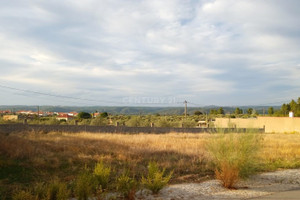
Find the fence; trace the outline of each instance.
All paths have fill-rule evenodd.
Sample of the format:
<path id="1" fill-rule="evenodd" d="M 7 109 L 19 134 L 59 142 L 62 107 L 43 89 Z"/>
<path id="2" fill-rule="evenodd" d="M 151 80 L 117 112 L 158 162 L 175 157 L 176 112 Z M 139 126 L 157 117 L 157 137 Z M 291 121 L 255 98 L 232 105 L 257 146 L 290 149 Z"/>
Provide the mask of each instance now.
<path id="1" fill-rule="evenodd" d="M 42 132 L 46 133 L 51 132 L 59 132 L 76 133 L 80 132 L 103 133 L 130 133 L 134 134 L 139 133 L 151 133 L 156 134 L 173 133 L 171 132 L 178 133 L 216 133 L 220 132 L 225 133 L 234 132 L 243 133 L 251 131 L 252 132 L 263 133 L 264 129 L 259 128 L 255 129 L 239 128 L 240 129 L 232 128 L 180 128 L 158 127 L 137 127 L 115 126 L 97 126 L 75 125 L 40 125 L 18 124 L 0 124 L 0 133 L 4 133 L 6 134 L 16 132 L 29 131 Z"/>

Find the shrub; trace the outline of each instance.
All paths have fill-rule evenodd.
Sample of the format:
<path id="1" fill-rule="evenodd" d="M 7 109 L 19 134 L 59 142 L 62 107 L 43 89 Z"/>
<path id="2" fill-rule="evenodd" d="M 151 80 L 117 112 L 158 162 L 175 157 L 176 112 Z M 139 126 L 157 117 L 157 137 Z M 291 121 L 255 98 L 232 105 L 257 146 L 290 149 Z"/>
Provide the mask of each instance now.
<path id="1" fill-rule="evenodd" d="M 118 176 L 116 183 L 117 187 L 117 191 L 121 192 L 124 197 L 131 200 L 132 199 L 134 199 L 135 191 L 136 191 L 136 187 L 137 185 L 135 180 L 133 179 L 135 178 L 130 178 L 128 175 L 128 173 L 123 173 L 119 178 Z"/>
<path id="2" fill-rule="evenodd" d="M 133 127 L 138 127 L 142 126 L 142 121 L 140 117 L 136 116 L 131 116 L 131 118 L 126 122 L 126 126 Z"/>
<path id="3" fill-rule="evenodd" d="M 91 123 L 91 119 L 81 119 L 81 121 L 79 121 L 78 125 L 90 125 Z"/>
<path id="4" fill-rule="evenodd" d="M 159 169 L 157 163 L 153 162 L 150 162 L 148 166 L 148 175 L 145 179 L 145 177 L 142 177 L 142 183 L 146 188 L 151 190 L 154 194 L 158 193 L 163 187 L 167 185 L 172 176 L 173 172 L 170 172 L 170 174 L 165 176 L 165 170 L 164 168 L 161 172 Z"/>
<path id="5" fill-rule="evenodd" d="M 193 120 L 186 120 L 185 122 L 184 120 L 183 127 L 186 128 L 192 128 L 197 126 L 197 122 Z"/>
<path id="6" fill-rule="evenodd" d="M 103 161 L 97 163 L 94 169 L 94 174 L 97 180 L 98 185 L 100 185 L 102 189 L 106 189 L 109 181 L 111 170 L 111 168 L 109 167 L 105 167 L 105 164 L 104 166 Z"/>
<path id="7" fill-rule="evenodd" d="M 104 112 L 100 114 L 101 119 L 102 118 L 104 118 L 108 117 L 108 113 L 106 112 Z"/>
<path id="8" fill-rule="evenodd" d="M 242 134 L 217 134 L 216 138 L 211 139 L 207 146 L 208 150 L 211 154 L 213 163 L 215 166 L 216 178 L 220 179 L 224 186 L 228 188 L 232 188 L 239 178 L 246 178 L 257 170 L 258 158 L 258 154 L 261 144 L 261 137 L 257 134 L 244 133 Z"/>
<path id="9" fill-rule="evenodd" d="M 12 198 L 14 200 L 35 200 L 34 196 L 30 193 L 32 192 L 21 190 L 23 191 L 19 191 L 14 194 Z"/>
<path id="10" fill-rule="evenodd" d="M 37 199 L 45 199 L 47 195 L 47 188 L 45 184 L 40 182 L 38 182 L 38 184 L 37 182 L 33 188 L 33 191 L 36 198 Z"/>
<path id="11" fill-rule="evenodd" d="M 53 125 L 57 125 L 60 124 L 60 121 L 55 118 L 56 117 L 53 117 L 49 118 L 49 119 L 45 124 Z"/>
<path id="12" fill-rule="evenodd" d="M 93 175 L 94 174 L 92 174 L 86 170 L 86 171 L 83 172 L 77 177 L 75 185 L 74 192 L 78 200 L 87 200 L 94 192 L 95 194 L 98 188 L 97 185 L 97 181 Z"/>
<path id="13" fill-rule="evenodd" d="M 105 118 L 98 117 L 96 118 L 91 120 L 91 121 L 90 125 L 99 126 L 103 126 L 108 125 L 108 120 Z"/>
<path id="14" fill-rule="evenodd" d="M 86 112 L 82 112 L 78 113 L 77 117 L 80 119 L 88 119 L 92 118 L 91 114 Z"/>
<path id="15" fill-rule="evenodd" d="M 194 115 L 200 116 L 198 115 L 202 115 L 204 114 L 200 111 L 196 111 L 195 110 Z"/>
<path id="16" fill-rule="evenodd" d="M 222 185 L 227 188 L 233 188 L 236 183 L 238 182 L 239 178 L 239 169 L 235 166 L 230 166 L 229 163 L 221 163 L 219 169 L 217 169 L 215 170 L 216 178 L 221 181 Z"/>
<path id="17" fill-rule="evenodd" d="M 58 181 L 58 180 L 54 179 L 47 187 L 47 195 L 46 199 L 49 200 L 65 200 L 69 198 L 70 192 L 67 188 L 66 184 Z"/>

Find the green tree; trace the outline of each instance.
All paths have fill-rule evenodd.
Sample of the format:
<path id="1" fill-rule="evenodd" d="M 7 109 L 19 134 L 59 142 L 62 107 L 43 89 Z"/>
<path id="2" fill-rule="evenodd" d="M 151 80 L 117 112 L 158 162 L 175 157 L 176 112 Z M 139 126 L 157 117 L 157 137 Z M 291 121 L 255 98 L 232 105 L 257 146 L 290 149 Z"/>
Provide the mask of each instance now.
<path id="1" fill-rule="evenodd" d="M 221 107 L 220 107 L 217 112 L 217 114 L 224 114 L 225 113 L 223 108 Z"/>
<path id="2" fill-rule="evenodd" d="M 104 112 L 100 114 L 100 117 L 104 118 L 108 117 L 108 113 L 106 112 Z"/>
<path id="3" fill-rule="evenodd" d="M 244 113 L 243 112 L 243 110 L 237 107 L 235 110 L 235 113 L 236 115 Z"/>
<path id="4" fill-rule="evenodd" d="M 199 115 L 197 116 L 204 114 L 200 111 L 196 111 L 195 110 L 194 115 Z"/>
<path id="5" fill-rule="evenodd" d="M 273 115 L 274 113 L 274 108 L 273 107 L 269 107 L 268 109 L 268 113 L 269 115 Z"/>
<path id="6" fill-rule="evenodd" d="M 290 106 L 290 110 L 294 112 L 297 110 L 297 103 L 293 100 L 289 103 Z"/>
<path id="7" fill-rule="evenodd" d="M 210 112 L 210 114 L 214 115 L 217 114 L 217 110 L 215 109 L 211 109 Z"/>
<path id="8" fill-rule="evenodd" d="M 82 112 L 78 113 L 78 118 L 81 119 L 90 119 L 92 117 L 90 113 L 85 112 Z"/>
<path id="9" fill-rule="evenodd" d="M 288 113 L 291 109 L 289 104 L 283 104 L 281 107 L 281 111 L 282 115 L 287 115 Z"/>
<path id="10" fill-rule="evenodd" d="M 247 110 L 247 114 L 252 115 L 253 111 L 253 108 L 248 108 Z"/>

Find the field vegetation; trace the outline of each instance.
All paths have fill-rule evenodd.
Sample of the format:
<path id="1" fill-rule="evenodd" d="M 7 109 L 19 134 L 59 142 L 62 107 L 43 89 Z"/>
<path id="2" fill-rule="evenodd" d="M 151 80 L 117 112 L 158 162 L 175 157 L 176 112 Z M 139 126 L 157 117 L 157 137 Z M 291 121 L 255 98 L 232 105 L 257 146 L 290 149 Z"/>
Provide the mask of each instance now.
<path id="1" fill-rule="evenodd" d="M 39 195 L 46 198 L 55 195 L 64 198 L 64 194 L 80 197 L 84 200 L 86 196 L 104 194 L 109 191 L 118 191 L 126 197 L 132 197 L 132 192 L 144 186 L 155 183 L 153 188 L 164 186 L 170 179 L 170 183 L 199 182 L 216 177 L 215 173 L 221 175 L 222 170 L 226 170 L 228 163 L 224 162 L 215 162 L 218 149 L 214 149 L 208 146 L 216 143 L 215 147 L 225 141 L 230 141 L 234 145 L 243 142 L 249 146 L 237 151 L 245 153 L 241 155 L 235 155 L 231 158 L 237 172 L 232 174 L 242 178 L 249 173 L 275 170 L 281 168 L 300 168 L 300 134 L 295 133 L 285 134 L 263 134 L 259 135 L 251 134 L 247 140 L 239 134 L 179 134 L 175 133 L 165 134 L 103 134 L 81 133 L 74 134 L 66 133 L 51 133 L 26 132 L 7 135 L 0 135 L 0 199 L 19 199 L 26 196 L 30 199 L 32 195 Z M 260 154 L 253 154 L 256 165 L 240 166 L 246 163 L 248 153 L 256 152 Z M 257 141 L 259 140 L 259 149 L 252 151 L 254 147 L 246 141 Z M 160 177 L 160 182 L 154 182 L 151 177 Z M 149 167 L 156 170 L 155 174 L 149 171 Z M 241 145 L 231 152 L 235 153 L 238 148 L 244 147 Z M 234 155 L 232 153 L 226 155 Z"/>

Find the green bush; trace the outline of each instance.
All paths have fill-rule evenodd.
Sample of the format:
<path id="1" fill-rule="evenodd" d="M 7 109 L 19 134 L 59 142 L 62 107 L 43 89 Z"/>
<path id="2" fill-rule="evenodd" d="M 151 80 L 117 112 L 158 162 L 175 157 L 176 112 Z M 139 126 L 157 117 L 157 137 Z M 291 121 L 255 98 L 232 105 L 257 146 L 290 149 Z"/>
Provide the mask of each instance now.
<path id="1" fill-rule="evenodd" d="M 230 133 L 232 134 L 217 134 L 216 137 L 211 139 L 207 145 L 207 148 L 211 155 L 213 163 L 215 167 L 215 171 L 218 177 L 224 177 L 229 180 L 221 180 L 224 186 L 229 184 L 224 184 L 224 181 L 228 181 L 232 178 L 227 174 L 224 173 L 229 173 L 237 178 L 246 178 L 250 175 L 256 172 L 259 162 L 258 155 L 261 145 L 262 136 L 255 134 L 248 133 L 236 134 Z M 236 181 L 231 180 L 230 182 L 235 183 Z M 232 185 L 227 187 L 234 187 Z"/>
<path id="2" fill-rule="evenodd" d="M 186 128 L 193 128 L 197 126 L 197 122 L 193 120 L 186 120 L 185 122 L 184 120 L 183 127 Z"/>
<path id="3" fill-rule="evenodd" d="M 91 120 L 91 121 L 90 125 L 99 126 L 104 126 L 109 124 L 108 120 L 106 118 L 98 117 L 96 118 Z"/>
<path id="4" fill-rule="evenodd" d="M 164 118 L 161 119 L 156 123 L 157 127 L 172 127 L 172 123 L 166 119 Z"/>
<path id="5" fill-rule="evenodd" d="M 13 195 L 12 199 L 15 200 L 35 200 L 35 197 L 30 193 L 32 192 L 21 190 L 23 191 L 18 191 L 14 194 Z"/>
<path id="6" fill-rule="evenodd" d="M 91 114 L 86 112 L 82 112 L 78 113 L 77 117 L 80 119 L 88 119 L 92 118 Z"/>
<path id="7" fill-rule="evenodd" d="M 52 118 L 48 118 L 50 119 L 44 123 L 46 124 L 53 125 L 59 125 L 60 123 L 61 122 L 54 117 L 50 117 Z"/>
<path id="8" fill-rule="evenodd" d="M 167 185 L 173 173 L 171 171 L 169 175 L 165 175 L 165 170 L 164 168 L 161 172 L 159 169 L 157 163 L 153 162 L 150 162 L 148 166 L 148 174 L 146 178 L 143 175 L 142 179 L 142 183 L 146 188 L 151 190 L 154 194 L 158 193 L 163 187 Z"/>
<path id="9" fill-rule="evenodd" d="M 100 114 L 100 117 L 103 118 L 107 118 L 108 117 L 108 113 L 106 112 L 104 112 Z"/>
<path id="10" fill-rule="evenodd" d="M 105 167 L 105 164 L 104 166 L 103 161 L 97 163 L 94 169 L 94 174 L 97 180 L 98 185 L 101 186 L 102 189 L 106 189 L 108 185 L 109 180 L 111 171 L 111 168 L 109 167 Z"/>
<path id="11" fill-rule="evenodd" d="M 91 123 L 91 119 L 81 119 L 81 121 L 79 121 L 78 125 L 90 125 Z"/>
<path id="12" fill-rule="evenodd" d="M 88 200 L 89 197 L 96 193 L 98 189 L 102 189 L 97 187 L 97 181 L 93 175 L 88 171 L 86 170 L 83 172 L 77 177 L 74 190 L 75 196 L 76 196 L 78 200 Z"/>
<path id="13" fill-rule="evenodd" d="M 46 199 L 47 193 L 47 187 L 44 183 L 38 182 L 38 184 L 37 182 L 33 188 L 33 192 L 37 200 L 38 199 Z"/>
<path id="14" fill-rule="evenodd" d="M 58 181 L 59 180 L 55 179 L 47 186 L 47 195 L 46 199 L 49 200 L 66 200 L 68 199 L 70 195 L 70 191 L 67 188 L 66 184 Z"/>
<path id="15" fill-rule="evenodd" d="M 125 198 L 130 199 L 134 199 L 135 192 L 136 190 L 137 184 L 134 178 L 130 178 L 128 174 L 129 173 L 124 173 L 119 177 L 117 178 L 116 183 L 117 187 L 117 191 L 119 191 Z"/>
<path id="16" fill-rule="evenodd" d="M 131 118 L 126 122 L 126 126 L 133 127 L 141 127 L 143 123 L 143 119 L 142 121 L 141 117 L 137 116 L 131 116 Z"/>
<path id="17" fill-rule="evenodd" d="M 5 122 L 1 116 L 0 117 L 0 124 L 5 124 Z"/>

